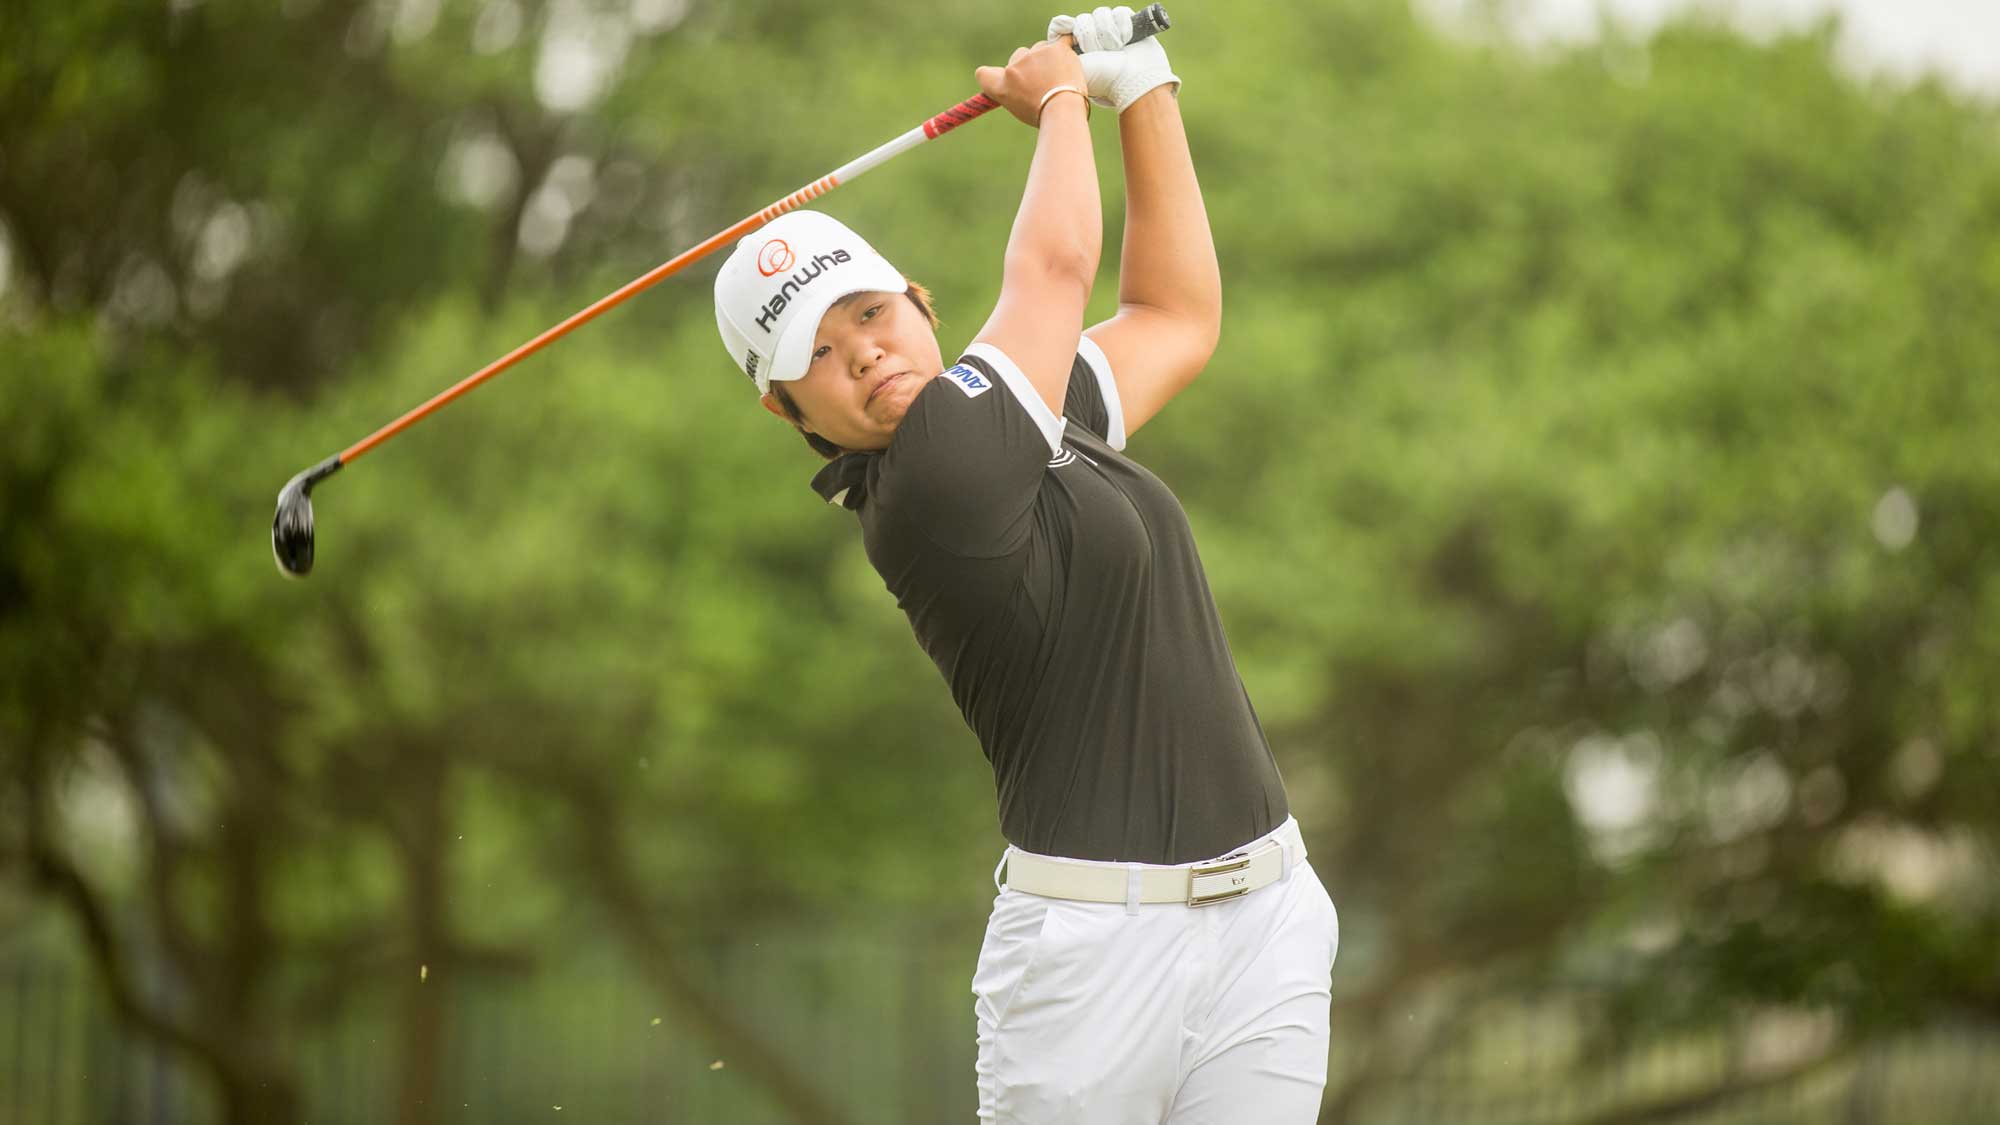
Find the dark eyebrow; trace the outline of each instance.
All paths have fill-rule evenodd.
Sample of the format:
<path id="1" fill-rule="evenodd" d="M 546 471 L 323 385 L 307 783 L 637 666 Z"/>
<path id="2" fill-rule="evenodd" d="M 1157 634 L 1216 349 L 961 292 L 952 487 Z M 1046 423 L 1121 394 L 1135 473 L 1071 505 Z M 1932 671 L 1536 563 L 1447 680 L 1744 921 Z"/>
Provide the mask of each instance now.
<path id="1" fill-rule="evenodd" d="M 858 291 L 837 299 L 830 308 L 836 309 L 843 308 L 863 298 L 871 298 L 879 296 L 871 291 Z"/>

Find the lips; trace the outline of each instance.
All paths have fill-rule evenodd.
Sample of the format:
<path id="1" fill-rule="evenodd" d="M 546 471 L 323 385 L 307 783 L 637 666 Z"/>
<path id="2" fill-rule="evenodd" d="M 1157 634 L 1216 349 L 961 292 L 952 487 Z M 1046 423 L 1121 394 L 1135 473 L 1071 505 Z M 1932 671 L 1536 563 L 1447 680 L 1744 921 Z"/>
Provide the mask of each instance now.
<path id="1" fill-rule="evenodd" d="M 869 394 L 867 401 L 871 402 L 885 389 L 907 376 L 909 372 L 903 372 L 885 378 L 874 387 Z"/>

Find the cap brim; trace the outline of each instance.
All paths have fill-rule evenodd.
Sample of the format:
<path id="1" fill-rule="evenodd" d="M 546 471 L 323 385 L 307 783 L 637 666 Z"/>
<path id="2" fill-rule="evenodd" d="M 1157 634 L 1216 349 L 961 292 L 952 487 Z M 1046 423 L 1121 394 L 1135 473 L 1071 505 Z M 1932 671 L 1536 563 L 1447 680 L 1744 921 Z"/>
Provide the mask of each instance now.
<path id="1" fill-rule="evenodd" d="M 769 383 L 796 380 L 806 374 L 817 329 L 825 313 L 834 303 L 854 293 L 877 291 L 898 294 L 907 291 L 908 281 L 887 260 L 878 257 L 844 273 L 842 283 L 824 288 L 810 286 L 796 299 L 797 304 L 775 350 L 768 371 L 759 375 L 759 392 L 769 392 Z"/>

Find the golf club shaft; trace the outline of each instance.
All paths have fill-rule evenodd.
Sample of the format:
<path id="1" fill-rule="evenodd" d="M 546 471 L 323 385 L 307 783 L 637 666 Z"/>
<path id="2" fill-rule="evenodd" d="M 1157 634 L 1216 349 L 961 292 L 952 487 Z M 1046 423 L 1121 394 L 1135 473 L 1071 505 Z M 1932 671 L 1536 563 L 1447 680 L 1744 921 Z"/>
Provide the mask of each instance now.
<path id="1" fill-rule="evenodd" d="M 578 312 L 347 448 L 312 471 L 313 480 L 323 479 L 489 379 L 612 308 L 766 224 L 928 140 L 934 139 L 998 107 L 997 103 L 981 93 L 935 115 L 918 126 L 799 189 L 694 246 Z M 1153 36 L 1171 26 L 1163 6 L 1156 3 L 1134 14 L 1132 40 Z"/>
<path id="2" fill-rule="evenodd" d="M 796 209 L 925 141 L 933 139 L 996 108 L 998 104 L 981 93 L 930 118 L 921 125 L 808 184 L 685 251 L 583 309 L 344 450 L 336 459 L 341 466 L 353 461 L 474 388 L 584 324 L 719 249 L 724 248 L 790 210 Z"/>

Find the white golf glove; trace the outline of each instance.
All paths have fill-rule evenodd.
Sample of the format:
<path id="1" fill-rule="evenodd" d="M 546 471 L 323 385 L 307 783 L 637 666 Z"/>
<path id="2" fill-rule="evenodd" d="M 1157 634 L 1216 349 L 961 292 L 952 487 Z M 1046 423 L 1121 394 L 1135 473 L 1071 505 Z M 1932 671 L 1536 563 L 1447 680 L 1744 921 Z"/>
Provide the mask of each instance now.
<path id="1" fill-rule="evenodd" d="M 1155 36 L 1131 43 L 1133 11 L 1130 7 L 1099 7 L 1091 12 L 1053 17 L 1048 28 L 1048 39 L 1053 41 L 1068 33 L 1075 36 L 1090 98 L 1096 104 L 1122 112 L 1142 96 L 1162 84 L 1173 83 L 1176 93 L 1181 80 L 1170 70 L 1165 51 Z"/>

